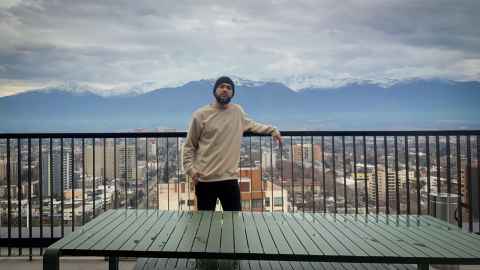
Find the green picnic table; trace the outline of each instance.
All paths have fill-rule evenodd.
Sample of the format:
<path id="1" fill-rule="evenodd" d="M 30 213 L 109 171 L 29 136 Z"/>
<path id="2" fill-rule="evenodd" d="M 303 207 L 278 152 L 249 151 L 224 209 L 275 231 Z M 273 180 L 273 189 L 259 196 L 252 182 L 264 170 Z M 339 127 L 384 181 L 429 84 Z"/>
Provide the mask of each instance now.
<path id="1" fill-rule="evenodd" d="M 109 258 L 109 270 L 118 269 L 118 257 L 218 259 L 322 262 L 397 264 L 417 264 L 419 269 L 428 269 L 430 264 L 480 264 L 480 236 L 462 231 L 457 227 L 429 216 L 403 215 L 363 215 L 311 213 L 256 212 L 166 211 L 151 209 L 113 209 L 100 215 L 76 231 L 66 236 L 47 248 L 43 257 L 43 269 L 59 269 L 59 256 L 103 256 Z"/>

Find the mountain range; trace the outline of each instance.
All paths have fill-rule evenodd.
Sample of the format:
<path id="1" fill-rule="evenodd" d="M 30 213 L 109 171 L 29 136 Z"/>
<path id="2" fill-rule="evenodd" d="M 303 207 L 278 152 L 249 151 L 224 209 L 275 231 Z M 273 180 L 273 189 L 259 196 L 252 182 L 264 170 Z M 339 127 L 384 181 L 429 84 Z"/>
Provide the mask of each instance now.
<path id="1" fill-rule="evenodd" d="M 240 104 L 251 118 L 259 122 L 273 124 L 281 130 L 396 130 L 441 129 L 480 129 L 480 82 L 472 81 L 427 80 L 421 79 L 395 82 L 390 85 L 381 85 L 370 82 L 354 82 L 335 88 L 324 88 L 312 87 L 293 90 L 284 84 L 276 82 L 243 80 L 236 78 L 236 88 L 233 102 Z M 213 80 L 198 80 L 176 87 L 167 87 L 148 91 L 144 88 L 155 85 L 150 83 L 130 91 L 125 90 L 116 95 L 106 94 L 94 89 L 70 85 L 34 90 L 0 98 L 0 133 L 19 132 L 113 132 L 137 129 L 167 129 L 186 130 L 192 113 L 198 108 L 213 101 Z"/>

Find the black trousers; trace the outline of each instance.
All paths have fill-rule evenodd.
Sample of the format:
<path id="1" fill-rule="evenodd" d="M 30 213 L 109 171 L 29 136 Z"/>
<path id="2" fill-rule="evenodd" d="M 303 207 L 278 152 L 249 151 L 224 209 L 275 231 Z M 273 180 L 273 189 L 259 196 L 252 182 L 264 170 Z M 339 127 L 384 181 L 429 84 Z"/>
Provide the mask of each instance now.
<path id="1" fill-rule="evenodd" d="M 220 201 L 224 211 L 241 211 L 240 192 L 239 185 L 237 179 L 233 179 L 231 180 L 226 180 L 214 182 L 197 182 L 195 188 L 195 192 L 197 200 L 197 210 L 214 210 L 216 205 L 217 197 Z"/>

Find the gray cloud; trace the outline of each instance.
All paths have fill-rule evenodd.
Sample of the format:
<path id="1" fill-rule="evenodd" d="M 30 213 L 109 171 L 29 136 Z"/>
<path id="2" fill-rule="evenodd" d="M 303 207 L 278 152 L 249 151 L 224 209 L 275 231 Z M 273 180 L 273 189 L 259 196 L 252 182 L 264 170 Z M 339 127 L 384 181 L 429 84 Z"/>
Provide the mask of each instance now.
<path id="1" fill-rule="evenodd" d="M 453 1 L 386 1 L 382 0 L 360 1 L 236 1 L 232 2 L 216 1 L 144 1 L 71 1 L 10 1 L 4 6 L 0 5 L 0 31 L 2 38 L 0 45 L 0 82 L 10 82 L 73 81 L 110 85 L 155 81 L 166 84 L 216 76 L 225 73 L 253 79 L 271 79 L 282 80 L 291 76 L 317 76 L 327 84 L 343 78 L 355 78 L 381 81 L 385 79 L 402 79 L 414 77 L 437 77 L 461 80 L 480 80 L 480 20 L 476 13 L 480 8 L 480 1 Z M 9 88 L 3 85 L 0 89 Z"/>

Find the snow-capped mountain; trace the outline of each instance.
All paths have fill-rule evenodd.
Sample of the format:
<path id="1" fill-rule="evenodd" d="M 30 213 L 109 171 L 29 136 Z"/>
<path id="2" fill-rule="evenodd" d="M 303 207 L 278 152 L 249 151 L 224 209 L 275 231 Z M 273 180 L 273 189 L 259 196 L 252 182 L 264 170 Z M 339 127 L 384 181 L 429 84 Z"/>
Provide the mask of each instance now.
<path id="1" fill-rule="evenodd" d="M 283 84 L 295 91 L 299 91 L 305 89 L 326 89 L 339 88 L 348 85 L 356 84 L 359 85 L 367 85 L 365 84 L 377 85 L 384 88 L 387 88 L 400 82 L 400 80 L 388 78 L 376 79 L 363 79 L 345 75 L 340 77 L 334 78 L 328 76 L 320 75 L 294 75 L 286 77 L 279 79 L 272 79 L 272 80 Z"/>

